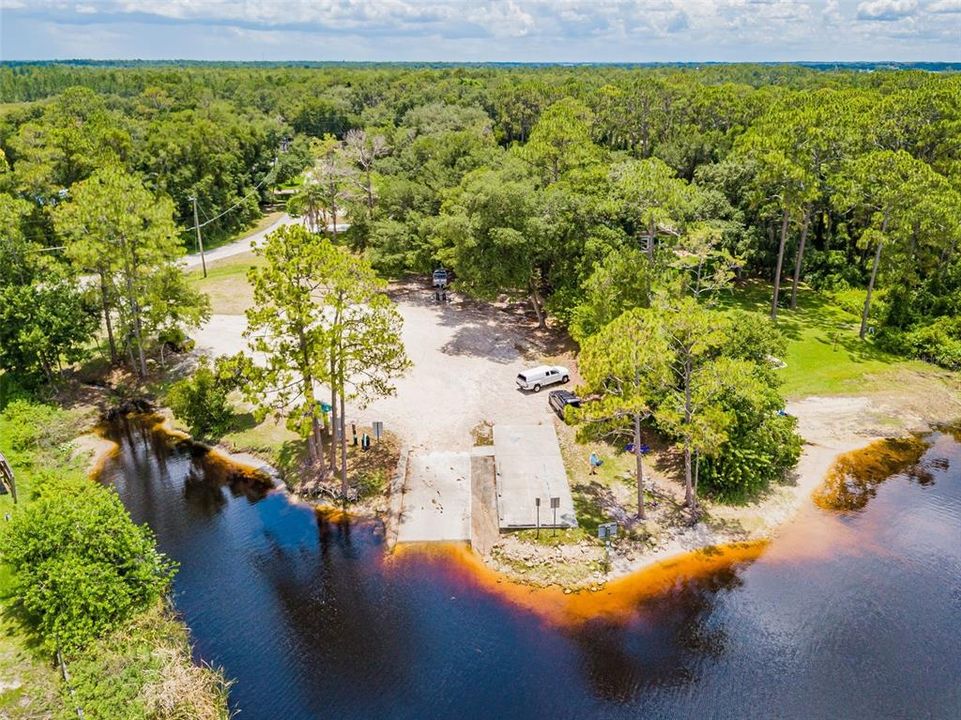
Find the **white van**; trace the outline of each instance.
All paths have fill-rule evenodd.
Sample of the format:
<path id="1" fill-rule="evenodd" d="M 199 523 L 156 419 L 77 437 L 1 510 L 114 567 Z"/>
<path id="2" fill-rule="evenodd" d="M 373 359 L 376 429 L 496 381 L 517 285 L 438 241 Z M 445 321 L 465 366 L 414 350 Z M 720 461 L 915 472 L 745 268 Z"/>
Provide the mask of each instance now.
<path id="1" fill-rule="evenodd" d="M 570 378 L 568 369 L 561 366 L 539 366 L 525 371 L 517 375 L 516 382 L 519 388 L 523 390 L 531 390 L 535 392 L 539 392 L 541 387 L 557 383 L 567 383 Z"/>

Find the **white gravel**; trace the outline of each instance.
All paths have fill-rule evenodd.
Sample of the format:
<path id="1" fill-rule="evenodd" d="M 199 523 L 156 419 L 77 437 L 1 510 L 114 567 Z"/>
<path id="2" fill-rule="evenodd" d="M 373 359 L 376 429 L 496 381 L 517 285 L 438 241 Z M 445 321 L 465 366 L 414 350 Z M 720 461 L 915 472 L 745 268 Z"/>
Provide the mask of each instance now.
<path id="1" fill-rule="evenodd" d="M 487 308 L 480 309 L 459 304 L 441 305 L 434 303 L 430 291 L 425 289 L 408 292 L 397 304 L 404 319 L 403 340 L 413 367 L 406 375 L 396 379 L 396 396 L 379 399 L 366 408 L 348 407 L 348 421 L 366 422 L 383 420 L 387 428 L 399 434 L 409 449 L 429 451 L 466 451 L 472 446 L 471 430 L 481 422 L 524 424 L 551 423 L 553 416 L 547 405 L 547 388 L 538 394 L 521 393 L 513 382 L 521 370 L 538 364 L 538 358 L 530 354 L 530 345 L 523 330 L 518 328 L 512 316 Z M 247 348 L 242 333 L 246 326 L 245 317 L 236 315 L 214 315 L 206 325 L 192 334 L 199 350 L 212 356 L 235 353 Z"/>

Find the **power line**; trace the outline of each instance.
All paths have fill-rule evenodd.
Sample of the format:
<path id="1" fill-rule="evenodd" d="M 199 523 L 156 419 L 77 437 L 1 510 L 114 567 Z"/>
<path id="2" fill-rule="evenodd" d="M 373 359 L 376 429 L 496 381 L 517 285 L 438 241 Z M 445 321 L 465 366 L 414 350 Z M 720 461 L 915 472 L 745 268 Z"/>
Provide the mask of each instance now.
<path id="1" fill-rule="evenodd" d="M 230 207 L 201 224 L 195 224 L 195 226 L 186 230 L 195 230 L 200 229 L 212 223 L 237 208 L 253 195 L 258 193 L 259 189 L 274 175 L 277 167 L 276 157 L 274 163 L 271 169 L 259 183 L 255 186 L 253 190 Z"/>

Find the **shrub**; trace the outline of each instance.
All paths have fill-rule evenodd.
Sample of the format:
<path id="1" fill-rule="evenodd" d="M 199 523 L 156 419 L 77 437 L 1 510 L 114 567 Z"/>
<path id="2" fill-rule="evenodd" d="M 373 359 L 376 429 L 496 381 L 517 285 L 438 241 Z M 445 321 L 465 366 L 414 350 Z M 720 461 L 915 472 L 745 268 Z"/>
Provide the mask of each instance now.
<path id="1" fill-rule="evenodd" d="M 782 478 L 787 471 L 795 466 L 800 456 L 801 440 L 796 431 L 797 418 L 771 413 L 764 416 L 746 417 L 740 415 L 729 435 L 729 439 L 715 457 L 702 460 L 700 467 L 700 481 L 718 497 L 728 500 L 743 500 L 754 496 L 774 482 Z"/>
<path id="2" fill-rule="evenodd" d="M 961 318 L 955 317 L 942 317 L 927 325 L 917 327 L 901 336 L 900 343 L 905 352 L 917 358 L 928 361 L 949 369 L 961 369 Z"/>
<path id="3" fill-rule="evenodd" d="M 185 422 L 193 435 L 202 438 L 216 438 L 226 432 L 233 412 L 228 400 L 231 385 L 224 381 L 211 368 L 204 357 L 197 369 L 191 377 L 180 381 L 173 385 L 167 396 L 167 402 L 177 417 Z"/>
<path id="4" fill-rule="evenodd" d="M 76 650 L 158 600 L 168 586 L 175 566 L 156 550 L 151 530 L 133 523 L 113 489 L 86 480 L 54 476 L 43 483 L 35 500 L 15 515 L 0 537 L 0 553 L 16 572 L 14 598 L 27 626 L 48 649 Z"/>
<path id="5" fill-rule="evenodd" d="M 860 286 L 865 282 L 858 264 L 850 262 L 843 250 L 819 250 L 812 248 L 806 256 L 806 265 L 808 269 L 805 274 L 808 284 L 816 290 L 822 290 L 841 289 Z"/>
<path id="6" fill-rule="evenodd" d="M 725 347 L 725 354 L 730 357 L 752 361 L 762 366 L 769 365 L 771 357 L 782 358 L 786 352 L 787 344 L 786 339 L 777 326 L 767 317 L 758 313 L 736 310 L 728 312 L 730 323 L 728 330 L 728 340 Z"/>
<path id="7" fill-rule="evenodd" d="M 185 352 L 193 350 L 196 345 L 195 341 L 187 335 L 183 329 L 178 327 L 169 327 L 161 331 L 158 335 L 158 343 L 165 345 L 175 352 Z"/>
<path id="8" fill-rule="evenodd" d="M 849 314 L 858 317 L 862 315 L 867 292 L 864 288 L 847 287 L 833 290 L 826 293 L 836 305 Z M 877 324 L 878 320 L 886 317 L 888 310 L 886 299 L 886 293 L 884 289 L 879 289 L 872 296 L 872 301 L 870 317 L 872 324 Z"/>

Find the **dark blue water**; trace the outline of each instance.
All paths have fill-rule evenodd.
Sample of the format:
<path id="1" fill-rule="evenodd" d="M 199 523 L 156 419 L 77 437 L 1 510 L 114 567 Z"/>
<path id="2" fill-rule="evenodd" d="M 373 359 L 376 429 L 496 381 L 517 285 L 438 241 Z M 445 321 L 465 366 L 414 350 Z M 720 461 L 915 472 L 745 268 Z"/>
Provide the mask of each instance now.
<path id="1" fill-rule="evenodd" d="M 242 719 L 461 718 L 961 718 L 961 446 L 948 434 L 932 434 L 930 448 L 916 467 L 877 486 L 876 494 L 862 510 L 845 514 L 809 507 L 754 562 L 732 561 L 707 572 L 688 573 L 683 563 L 668 590 L 639 601 L 624 618 L 562 624 L 508 602 L 453 559 L 415 554 L 385 563 L 379 524 L 328 520 L 243 476 L 235 476 L 189 444 L 173 444 L 162 435 L 133 423 L 110 430 L 122 451 L 104 470 L 135 519 L 153 527 L 162 550 L 180 563 L 174 600 L 191 629 L 197 658 L 221 666 L 234 682 L 230 700 Z M 911 475 L 923 470 L 924 482 Z"/>

